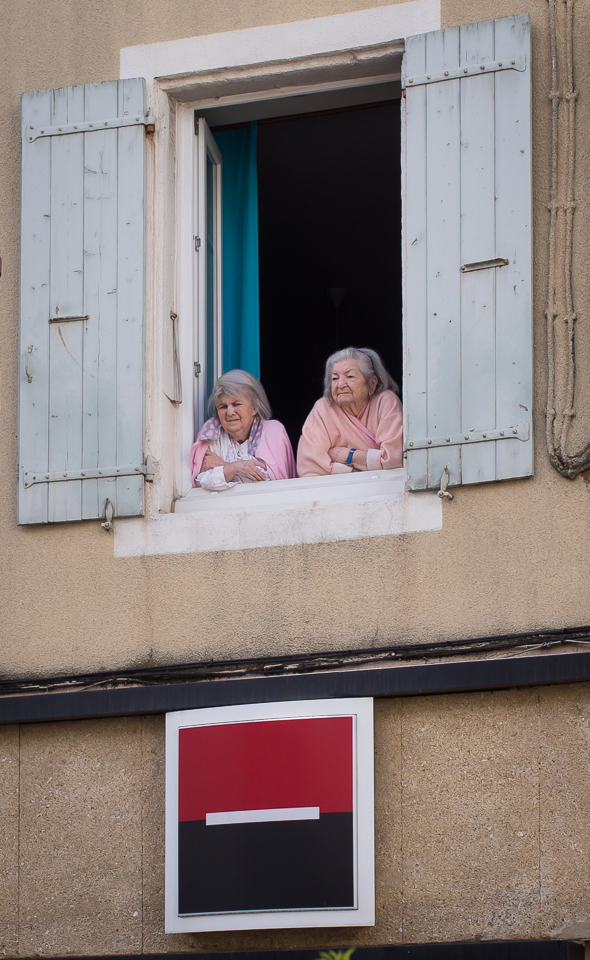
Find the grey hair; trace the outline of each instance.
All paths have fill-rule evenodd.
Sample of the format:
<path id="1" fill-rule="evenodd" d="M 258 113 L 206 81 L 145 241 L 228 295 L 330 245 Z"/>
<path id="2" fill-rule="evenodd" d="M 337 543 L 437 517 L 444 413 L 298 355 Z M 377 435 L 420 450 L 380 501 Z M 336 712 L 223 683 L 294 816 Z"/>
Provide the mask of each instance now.
<path id="1" fill-rule="evenodd" d="M 271 408 L 265 390 L 258 379 L 246 371 L 239 369 L 233 369 L 223 374 L 219 377 L 214 386 L 208 401 L 208 409 L 210 414 L 216 413 L 220 396 L 224 394 L 232 398 L 245 397 L 254 407 L 262 420 L 269 420 L 271 416 Z"/>
<path id="2" fill-rule="evenodd" d="M 389 389 L 399 395 L 399 388 L 385 367 L 379 355 L 373 350 L 369 348 L 359 348 L 349 347 L 340 350 L 331 355 L 326 362 L 324 390 L 324 395 L 327 399 L 332 400 L 332 373 L 334 364 L 343 360 L 352 359 L 357 361 L 361 372 L 367 381 L 373 376 L 377 377 L 378 383 L 374 395 Z"/>

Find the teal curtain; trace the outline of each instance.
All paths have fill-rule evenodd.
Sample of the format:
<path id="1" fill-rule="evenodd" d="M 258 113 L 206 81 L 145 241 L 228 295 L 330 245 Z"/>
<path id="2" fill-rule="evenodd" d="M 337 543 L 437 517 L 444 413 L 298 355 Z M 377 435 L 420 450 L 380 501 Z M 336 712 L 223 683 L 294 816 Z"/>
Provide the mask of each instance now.
<path id="1" fill-rule="evenodd" d="M 223 320 L 223 371 L 240 368 L 260 377 L 259 325 L 258 226 L 257 168 L 257 124 L 254 120 L 247 126 L 215 132 L 214 137 L 222 156 Z"/>

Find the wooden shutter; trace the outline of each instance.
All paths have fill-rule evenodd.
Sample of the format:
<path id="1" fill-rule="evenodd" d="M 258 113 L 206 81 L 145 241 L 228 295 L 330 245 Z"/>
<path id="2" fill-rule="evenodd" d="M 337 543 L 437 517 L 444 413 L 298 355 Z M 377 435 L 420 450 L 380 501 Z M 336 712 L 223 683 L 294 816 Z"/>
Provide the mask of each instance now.
<path id="1" fill-rule="evenodd" d="M 447 29 L 407 39 L 405 58 L 404 261 L 405 444 L 409 489 L 437 488 L 447 466 L 451 484 L 483 482 L 532 475 L 531 154 L 530 85 L 530 19 L 524 15 Z"/>
<path id="2" fill-rule="evenodd" d="M 19 524 L 101 518 L 109 500 L 116 517 L 142 514 L 145 469 L 143 443 L 144 164 L 144 84 L 141 78 L 28 93 L 22 97 L 21 266 L 19 399 Z"/>

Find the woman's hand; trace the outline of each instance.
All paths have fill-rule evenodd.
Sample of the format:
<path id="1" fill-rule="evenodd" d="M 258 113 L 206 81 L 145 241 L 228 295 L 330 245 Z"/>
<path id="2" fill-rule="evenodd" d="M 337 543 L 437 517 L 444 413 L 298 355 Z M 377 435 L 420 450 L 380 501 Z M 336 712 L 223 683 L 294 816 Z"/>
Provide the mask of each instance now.
<path id="1" fill-rule="evenodd" d="M 336 462 L 338 463 L 345 464 L 347 459 L 350 452 L 350 448 L 342 446 L 334 446 L 329 451 L 329 455 L 332 462 Z"/>
<path id="2" fill-rule="evenodd" d="M 225 461 L 214 452 L 208 449 L 203 459 L 200 472 L 204 472 L 217 466 L 225 466 Z"/>
<path id="3" fill-rule="evenodd" d="M 228 463 L 221 462 L 224 466 L 224 475 L 227 482 L 234 480 L 236 475 L 254 481 L 263 481 L 269 479 L 265 473 L 266 467 L 262 461 L 256 460 L 239 460 L 234 462 Z"/>
<path id="4" fill-rule="evenodd" d="M 336 446 L 329 449 L 329 455 L 332 462 L 346 464 L 350 451 L 350 447 Z M 367 450 L 356 448 L 353 456 L 351 465 L 354 470 L 367 470 Z"/>

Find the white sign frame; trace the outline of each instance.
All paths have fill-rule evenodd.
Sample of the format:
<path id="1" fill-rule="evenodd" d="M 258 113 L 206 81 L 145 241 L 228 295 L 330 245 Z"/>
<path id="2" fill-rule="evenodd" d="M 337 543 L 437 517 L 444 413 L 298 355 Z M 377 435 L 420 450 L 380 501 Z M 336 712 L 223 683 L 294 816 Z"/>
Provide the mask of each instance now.
<path id="1" fill-rule="evenodd" d="M 168 713 L 166 719 L 166 876 L 165 933 L 260 929 L 362 926 L 373 926 L 375 922 L 374 840 L 374 775 L 373 698 L 341 698 L 241 705 L 190 710 Z M 343 715 L 355 717 L 353 762 L 354 774 L 354 799 L 353 803 L 356 886 L 356 908 L 313 909 L 188 915 L 178 915 L 178 758 L 179 730 L 184 727 L 261 720 L 329 717 Z"/>

